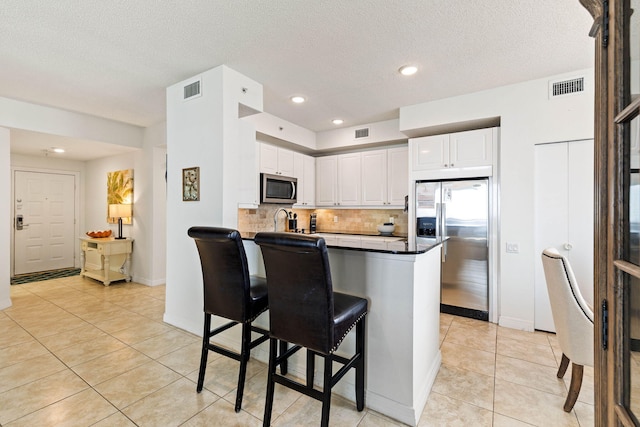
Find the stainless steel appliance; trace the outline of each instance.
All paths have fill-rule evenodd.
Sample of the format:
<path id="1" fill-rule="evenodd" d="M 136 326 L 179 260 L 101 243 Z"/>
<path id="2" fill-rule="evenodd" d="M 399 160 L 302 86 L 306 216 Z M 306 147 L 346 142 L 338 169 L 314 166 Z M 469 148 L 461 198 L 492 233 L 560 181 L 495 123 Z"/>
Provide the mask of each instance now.
<path id="1" fill-rule="evenodd" d="M 287 177 L 279 175 L 275 175 L 260 173 L 260 179 L 261 203 L 266 203 L 287 204 L 291 205 L 297 202 L 297 179 L 292 177 Z"/>
<path id="2" fill-rule="evenodd" d="M 488 321 L 489 305 L 488 301 L 489 207 L 488 178 L 441 181 L 416 181 L 416 237 L 418 244 L 422 238 L 446 237 L 443 247 L 443 256 L 441 286 L 441 311 Z"/>

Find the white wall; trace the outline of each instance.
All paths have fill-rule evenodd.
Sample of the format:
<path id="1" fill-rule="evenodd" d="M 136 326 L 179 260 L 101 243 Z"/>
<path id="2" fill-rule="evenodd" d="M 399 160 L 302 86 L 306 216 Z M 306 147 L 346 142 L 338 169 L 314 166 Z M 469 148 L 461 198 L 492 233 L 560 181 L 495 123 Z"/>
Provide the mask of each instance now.
<path id="1" fill-rule="evenodd" d="M 534 263 L 539 261 L 539 254 L 534 253 L 534 145 L 540 143 L 587 139 L 593 138 L 594 110 L 594 90 L 593 69 L 588 69 L 456 97 L 400 108 L 400 130 L 405 131 L 446 126 L 455 127 L 455 123 L 477 121 L 492 117 L 500 117 L 501 134 L 500 143 L 500 187 L 499 310 L 499 324 L 532 331 L 534 314 Z M 585 76 L 585 93 L 548 100 L 548 81 L 572 77 Z M 506 242 L 519 243 L 519 254 L 505 253 Z"/>
<path id="2" fill-rule="evenodd" d="M 347 127 L 328 131 L 318 132 L 316 139 L 316 149 L 320 151 L 329 151 L 338 149 L 351 147 L 355 149 L 362 145 L 388 142 L 395 141 L 406 141 L 408 137 L 399 130 L 399 119 L 378 122 L 357 126 Z M 369 137 L 355 139 L 355 130 L 364 128 L 369 128 Z"/>
<path id="3" fill-rule="evenodd" d="M 10 249 L 11 245 L 10 230 L 12 225 L 11 214 L 12 207 L 11 203 L 3 203 L 4 208 L 0 208 L 0 224 L 5 224 L 5 226 L 0 226 L 0 310 L 11 306 L 10 293 Z M 0 200 L 11 201 L 11 189 L 10 184 L 11 180 L 10 167 L 10 130 L 5 128 L 0 128 Z"/>
<path id="4" fill-rule="evenodd" d="M 158 285 L 165 283 L 164 267 L 165 261 L 164 246 L 158 248 L 158 244 L 164 245 L 164 238 L 160 238 L 160 242 L 156 242 L 156 236 L 164 234 L 166 226 L 164 222 L 164 205 L 161 200 L 155 202 L 154 197 L 156 182 L 154 175 L 160 174 L 164 182 L 164 157 L 160 164 L 154 156 L 154 143 L 164 141 L 164 123 L 149 128 L 145 134 L 145 149 L 87 162 L 85 182 L 85 230 L 101 230 L 109 228 L 117 235 L 118 225 L 107 223 L 107 173 L 119 170 L 133 169 L 133 223 L 129 225 L 123 223 L 122 230 L 123 235 L 134 239 L 131 261 L 131 273 L 133 281 L 147 285 Z M 157 212 L 161 219 L 154 218 Z"/>
<path id="5" fill-rule="evenodd" d="M 167 144 L 168 166 L 167 199 L 167 267 L 165 321 L 195 333 L 201 333 L 203 304 L 201 267 L 195 245 L 187 233 L 188 228 L 195 225 L 212 225 L 236 227 L 240 185 L 244 173 L 252 182 L 256 182 L 257 169 L 252 172 L 246 170 L 247 164 L 256 164 L 245 157 L 252 149 L 255 157 L 255 128 L 249 133 L 250 124 L 238 118 L 238 105 L 241 103 L 257 111 L 262 111 L 262 86 L 225 66 L 221 66 L 201 74 L 202 96 L 185 101 L 182 100 L 183 86 L 192 82 L 195 77 L 176 84 L 167 88 Z M 182 202 L 182 168 L 200 167 L 200 201 Z"/>
<path id="6" fill-rule="evenodd" d="M 142 140 L 143 128 L 137 126 L 84 114 L 24 102 L 0 97 L 0 126 L 34 131 L 44 133 L 82 139 L 87 139 L 138 148 L 142 147 Z"/>

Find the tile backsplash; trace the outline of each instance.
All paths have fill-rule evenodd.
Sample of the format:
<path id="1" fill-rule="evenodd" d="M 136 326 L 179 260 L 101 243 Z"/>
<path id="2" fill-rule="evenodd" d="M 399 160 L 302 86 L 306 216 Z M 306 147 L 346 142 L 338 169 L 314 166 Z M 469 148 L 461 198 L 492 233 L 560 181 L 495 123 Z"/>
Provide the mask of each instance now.
<path id="1" fill-rule="evenodd" d="M 274 231 L 274 215 L 279 208 L 285 208 L 288 213 L 297 214 L 298 229 L 308 230 L 310 214 L 315 212 L 317 216 L 317 232 L 331 232 L 373 234 L 377 233 L 377 225 L 389 222 L 389 218 L 393 217 L 396 226 L 393 234 L 406 235 L 408 231 L 407 214 L 400 209 L 293 209 L 289 206 L 283 205 L 261 204 L 258 209 L 238 209 L 238 230 L 255 232 L 266 231 Z M 287 231 L 287 221 L 284 213 L 279 213 L 277 217 L 277 231 Z"/>

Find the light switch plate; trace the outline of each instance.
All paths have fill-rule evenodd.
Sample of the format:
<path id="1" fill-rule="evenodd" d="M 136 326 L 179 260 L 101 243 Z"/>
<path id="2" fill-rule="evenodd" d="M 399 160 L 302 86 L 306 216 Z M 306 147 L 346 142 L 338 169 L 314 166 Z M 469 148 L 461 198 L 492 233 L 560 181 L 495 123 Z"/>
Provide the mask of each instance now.
<path id="1" fill-rule="evenodd" d="M 506 252 L 509 253 L 519 253 L 519 244 L 517 243 L 507 242 L 506 245 Z"/>

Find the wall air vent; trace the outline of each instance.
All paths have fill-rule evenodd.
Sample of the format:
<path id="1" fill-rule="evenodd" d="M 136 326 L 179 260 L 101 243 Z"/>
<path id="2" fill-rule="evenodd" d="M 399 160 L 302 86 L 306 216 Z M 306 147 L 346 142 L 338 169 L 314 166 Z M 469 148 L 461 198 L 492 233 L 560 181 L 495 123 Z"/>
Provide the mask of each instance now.
<path id="1" fill-rule="evenodd" d="M 201 80 L 199 79 L 183 87 L 183 100 L 188 100 L 197 97 L 201 96 Z"/>
<path id="2" fill-rule="evenodd" d="M 571 79 L 558 81 L 549 81 L 549 97 L 550 99 L 555 97 L 574 94 L 584 92 L 585 88 L 584 83 L 584 77 L 580 77 Z"/>
<path id="3" fill-rule="evenodd" d="M 363 128 L 359 129 L 356 129 L 355 132 L 355 139 L 358 139 L 365 138 L 369 137 L 369 128 Z"/>

